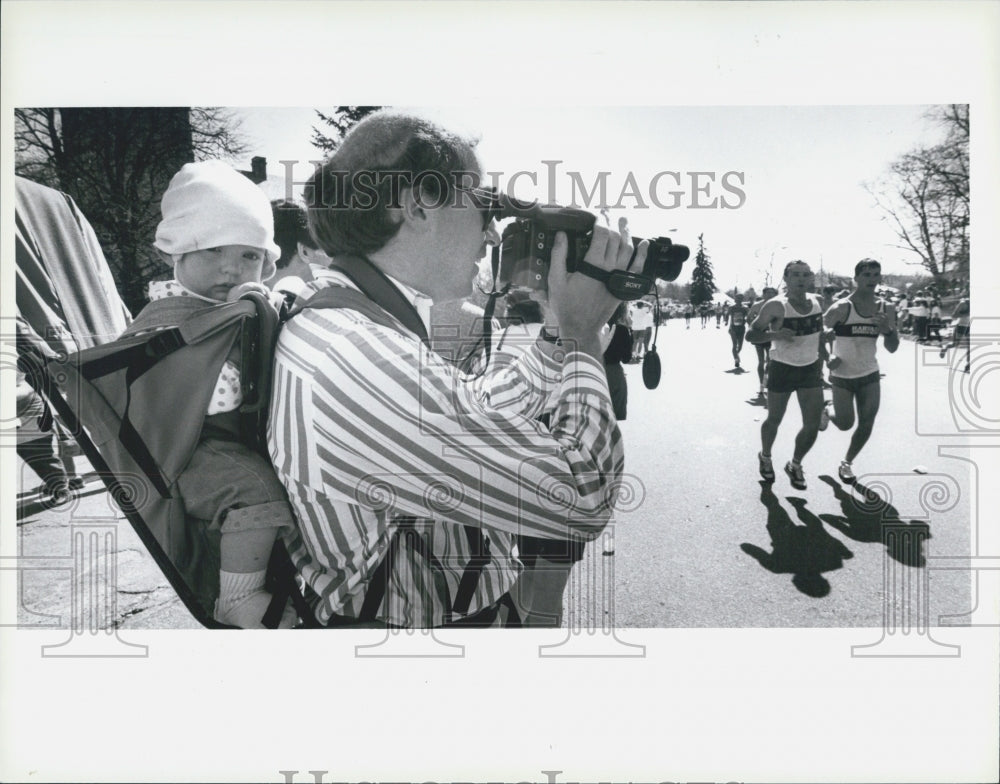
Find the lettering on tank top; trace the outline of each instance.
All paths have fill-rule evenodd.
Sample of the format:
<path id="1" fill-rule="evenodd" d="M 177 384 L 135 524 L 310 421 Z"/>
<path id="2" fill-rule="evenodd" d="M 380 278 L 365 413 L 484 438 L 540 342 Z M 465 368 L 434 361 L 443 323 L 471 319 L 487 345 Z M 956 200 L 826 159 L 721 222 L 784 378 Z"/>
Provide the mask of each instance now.
<path id="1" fill-rule="evenodd" d="M 822 331 L 822 313 L 811 314 L 813 315 L 799 316 L 791 316 L 785 315 L 781 326 L 791 329 L 797 338 L 798 337 L 814 334 Z"/>
<path id="2" fill-rule="evenodd" d="M 834 332 L 837 337 L 847 337 L 868 338 L 877 339 L 879 334 L 879 330 L 877 326 L 873 324 L 855 323 L 850 324 L 844 323 L 840 323 L 834 326 Z"/>

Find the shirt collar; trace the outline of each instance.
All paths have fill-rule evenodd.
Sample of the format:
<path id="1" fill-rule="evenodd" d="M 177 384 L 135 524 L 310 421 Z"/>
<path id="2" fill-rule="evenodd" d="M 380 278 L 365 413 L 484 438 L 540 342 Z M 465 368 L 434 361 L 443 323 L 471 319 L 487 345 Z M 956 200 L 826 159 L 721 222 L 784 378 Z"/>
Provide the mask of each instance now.
<path id="1" fill-rule="evenodd" d="M 431 331 L 431 309 L 434 303 L 432 299 L 390 275 L 386 274 L 387 278 L 396 286 L 407 300 L 416 310 L 428 333 Z M 345 285 L 356 288 L 352 281 L 344 275 L 335 270 L 313 264 L 314 282 L 321 284 L 319 288 L 324 288 L 323 284 L 332 284 Z"/>

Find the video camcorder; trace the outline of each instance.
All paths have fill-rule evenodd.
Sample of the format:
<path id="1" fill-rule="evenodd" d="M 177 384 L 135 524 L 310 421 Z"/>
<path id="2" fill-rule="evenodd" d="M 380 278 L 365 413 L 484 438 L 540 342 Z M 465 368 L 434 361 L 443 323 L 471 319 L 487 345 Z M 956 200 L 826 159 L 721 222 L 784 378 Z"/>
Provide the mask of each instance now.
<path id="1" fill-rule="evenodd" d="M 609 272 L 583 261 L 591 240 L 596 219 L 592 213 L 576 208 L 522 202 L 495 190 L 479 189 L 480 194 L 487 193 L 492 217 L 498 220 L 513 217 L 517 219 L 504 228 L 499 253 L 498 285 L 524 288 L 547 293 L 547 280 L 555 234 L 564 231 L 568 238 L 567 269 L 602 281 L 614 296 L 623 301 L 636 300 L 652 292 L 655 279 L 674 281 L 691 253 L 687 246 L 675 244 L 667 237 L 657 237 L 649 240 L 648 252 L 642 270 L 617 270 Z M 642 239 L 635 236 L 632 241 L 636 249 Z M 634 252 L 630 265 L 636 260 Z"/>

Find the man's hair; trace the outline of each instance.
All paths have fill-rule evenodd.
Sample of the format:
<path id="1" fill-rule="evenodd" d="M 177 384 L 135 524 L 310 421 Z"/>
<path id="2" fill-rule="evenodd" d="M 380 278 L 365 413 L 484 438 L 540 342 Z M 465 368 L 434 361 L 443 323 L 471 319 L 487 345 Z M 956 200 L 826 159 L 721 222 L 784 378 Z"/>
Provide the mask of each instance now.
<path id="1" fill-rule="evenodd" d="M 867 268 L 875 267 L 881 273 L 881 264 L 876 260 L 870 258 L 866 258 L 859 261 L 854 268 L 854 276 L 855 278 Z"/>
<path id="2" fill-rule="evenodd" d="M 366 255 L 382 248 L 398 233 L 401 223 L 394 221 L 390 209 L 400 206 L 400 190 L 415 185 L 420 188 L 419 196 L 425 204 L 441 206 L 451 198 L 456 181 L 461 178 L 469 187 L 477 184 L 479 172 L 473 172 L 475 140 L 450 132 L 423 118 L 393 111 L 380 111 L 368 116 L 349 132 L 337 149 L 309 179 L 304 190 L 310 230 L 321 248 L 329 255 Z"/>
<path id="3" fill-rule="evenodd" d="M 802 260 L 792 260 L 787 263 L 784 269 L 783 274 L 783 278 L 786 277 L 789 270 L 792 266 L 797 265 L 804 265 L 809 267 L 808 263 Z"/>
<path id="4" fill-rule="evenodd" d="M 776 296 L 779 290 L 775 287 L 769 286 L 765 286 L 762 290 L 762 296 L 769 292 L 773 292 Z"/>
<path id="5" fill-rule="evenodd" d="M 281 256 L 275 265 L 280 269 L 285 268 L 298 251 L 298 242 L 315 250 L 318 246 L 309 233 L 306 212 L 304 208 L 292 201 L 280 200 L 273 200 L 271 204 L 274 223 L 274 233 L 275 241 L 281 250 Z"/>

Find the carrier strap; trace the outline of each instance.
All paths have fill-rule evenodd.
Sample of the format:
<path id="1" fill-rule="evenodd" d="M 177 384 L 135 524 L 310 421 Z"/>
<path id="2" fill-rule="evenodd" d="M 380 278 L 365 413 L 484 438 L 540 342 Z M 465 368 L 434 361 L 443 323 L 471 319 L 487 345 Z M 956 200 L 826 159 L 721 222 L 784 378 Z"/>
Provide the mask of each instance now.
<path id="1" fill-rule="evenodd" d="M 330 262 L 329 268 L 342 274 L 353 282 L 361 292 L 342 287 L 330 287 L 321 290 L 305 301 L 295 305 L 289 315 L 289 319 L 307 308 L 345 308 L 359 311 L 381 325 L 398 330 L 398 324 L 416 335 L 429 347 L 429 340 L 425 325 L 413 305 L 390 279 L 366 258 L 358 256 L 337 256 Z M 408 532 L 407 540 L 410 547 L 421 555 L 433 570 L 443 574 L 443 567 L 415 530 L 413 518 L 399 518 L 394 522 L 398 527 L 383 558 L 370 577 L 359 620 L 373 621 L 385 597 L 387 585 L 399 548 L 398 538 Z M 452 611 L 463 615 L 468 611 L 482 572 L 491 560 L 489 542 L 478 527 L 464 526 L 472 555 L 462 575 L 454 603 L 448 595 L 446 621 L 450 623 Z"/>

